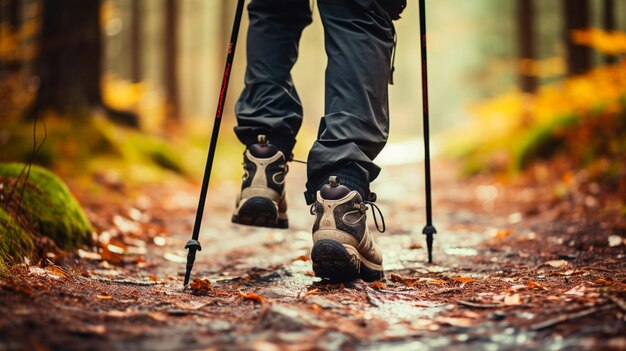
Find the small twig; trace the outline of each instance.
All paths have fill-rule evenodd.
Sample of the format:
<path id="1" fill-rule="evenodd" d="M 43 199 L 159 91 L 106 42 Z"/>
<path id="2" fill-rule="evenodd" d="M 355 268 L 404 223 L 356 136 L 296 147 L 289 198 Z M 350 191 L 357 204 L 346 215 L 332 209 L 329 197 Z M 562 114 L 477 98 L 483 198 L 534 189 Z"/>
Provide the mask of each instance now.
<path id="1" fill-rule="evenodd" d="M 153 281 L 140 281 L 125 279 L 112 279 L 97 277 L 91 277 L 88 279 L 94 280 L 100 282 L 124 285 L 148 286 L 156 285 L 157 283 Z"/>
<path id="2" fill-rule="evenodd" d="M 577 312 L 564 314 L 530 326 L 530 329 L 536 331 L 548 328 L 560 323 L 584 317 L 601 311 L 610 310 L 616 306 L 612 304 L 607 304 L 609 305 L 596 306 L 583 310 Z"/>
<path id="3" fill-rule="evenodd" d="M 483 304 L 462 300 L 457 300 L 457 303 L 461 305 L 474 308 L 478 308 L 485 309 L 501 307 L 503 305 L 494 303 L 490 304 Z"/>

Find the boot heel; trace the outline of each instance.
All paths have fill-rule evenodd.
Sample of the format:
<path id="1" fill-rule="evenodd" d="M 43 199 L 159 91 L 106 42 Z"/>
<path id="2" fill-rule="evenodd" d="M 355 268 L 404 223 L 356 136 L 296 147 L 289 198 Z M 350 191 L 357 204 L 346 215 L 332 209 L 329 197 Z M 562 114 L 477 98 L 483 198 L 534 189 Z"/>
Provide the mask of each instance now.
<path id="1" fill-rule="evenodd" d="M 332 281 L 350 281 L 359 278 L 360 261 L 357 255 L 352 254 L 345 248 L 343 244 L 337 241 L 328 239 L 323 239 L 316 242 L 311 252 L 311 257 L 313 265 L 313 269 L 317 277 L 324 279 L 328 279 Z"/>

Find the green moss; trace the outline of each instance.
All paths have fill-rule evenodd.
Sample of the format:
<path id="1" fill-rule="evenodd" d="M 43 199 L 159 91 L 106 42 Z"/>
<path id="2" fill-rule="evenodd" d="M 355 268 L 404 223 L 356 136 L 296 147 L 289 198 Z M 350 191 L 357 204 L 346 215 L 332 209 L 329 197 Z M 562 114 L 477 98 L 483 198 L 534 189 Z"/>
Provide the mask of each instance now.
<path id="1" fill-rule="evenodd" d="M 6 271 L 8 265 L 16 261 L 20 261 L 24 256 L 30 256 L 30 254 L 34 248 L 34 244 L 30 234 L 24 231 L 12 217 L 1 208 L 0 209 L 0 273 Z"/>
<path id="2" fill-rule="evenodd" d="M 15 209 L 13 214 L 9 211 L 20 223 L 24 223 L 29 231 L 37 235 L 49 237 L 62 249 L 69 250 L 77 248 L 91 241 L 91 226 L 79 204 L 62 181 L 50 171 L 38 166 L 32 166 L 23 196 L 20 201 L 16 201 L 19 193 L 15 191 L 9 203 L 9 208 Z M 6 197 L 15 183 L 25 165 L 18 163 L 0 164 L 0 182 L 5 184 L 0 192 Z"/>
<path id="3" fill-rule="evenodd" d="M 512 143 L 513 164 L 514 170 L 518 171 L 524 168 L 534 160 L 544 158 L 548 158 L 558 151 L 562 149 L 563 141 L 562 137 L 558 135 L 558 132 L 573 127 L 576 123 L 580 121 L 580 116 L 568 115 L 553 119 L 545 123 L 537 125 L 524 132 L 518 140 Z"/>

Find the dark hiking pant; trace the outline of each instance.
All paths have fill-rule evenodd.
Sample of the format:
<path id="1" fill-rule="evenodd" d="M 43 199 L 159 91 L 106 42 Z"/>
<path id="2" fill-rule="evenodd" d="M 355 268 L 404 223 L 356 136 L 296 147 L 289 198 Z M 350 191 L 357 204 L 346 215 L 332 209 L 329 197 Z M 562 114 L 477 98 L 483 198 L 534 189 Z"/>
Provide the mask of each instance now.
<path id="1" fill-rule="evenodd" d="M 321 120 L 317 138 L 308 155 L 306 203 L 314 203 L 316 191 L 327 182 L 330 175 L 337 175 L 345 186 L 360 192 L 366 200 L 369 193 L 369 183 L 379 175 L 380 169 L 373 161 L 387 142 L 389 125 L 388 108 L 388 85 L 390 73 L 390 63 L 395 34 L 391 18 L 376 0 L 317 0 L 324 28 L 326 53 L 328 58 L 325 80 L 325 114 Z M 234 130 L 240 141 L 249 146 L 257 142 L 257 135 L 263 134 L 290 159 L 303 116 L 303 109 L 290 74 L 298 55 L 298 46 L 302 31 L 312 20 L 310 0 L 252 0 L 248 8 L 250 20 L 247 41 L 247 66 L 244 89 L 236 105 L 238 125 Z"/>

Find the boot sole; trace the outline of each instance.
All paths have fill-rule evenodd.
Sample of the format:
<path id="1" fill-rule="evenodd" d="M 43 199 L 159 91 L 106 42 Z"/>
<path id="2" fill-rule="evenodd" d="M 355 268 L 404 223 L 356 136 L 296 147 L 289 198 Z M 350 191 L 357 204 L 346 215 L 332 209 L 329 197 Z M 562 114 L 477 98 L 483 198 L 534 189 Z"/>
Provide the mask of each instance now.
<path id="1" fill-rule="evenodd" d="M 355 280 L 360 278 L 368 282 L 379 280 L 385 276 L 382 270 L 373 269 L 364 264 L 358 252 L 354 247 L 348 246 L 348 248 L 343 244 L 337 241 L 328 239 L 322 239 L 315 243 L 311 252 L 311 258 L 315 275 L 323 279 L 327 279 L 333 282 L 346 282 Z"/>
<path id="2" fill-rule="evenodd" d="M 233 215 L 231 221 L 238 224 L 251 226 L 275 228 L 279 228 L 284 229 L 288 228 L 288 219 L 284 218 L 279 218 L 278 211 L 276 207 L 272 201 L 265 197 L 257 196 L 249 199 L 239 208 L 238 213 Z"/>

